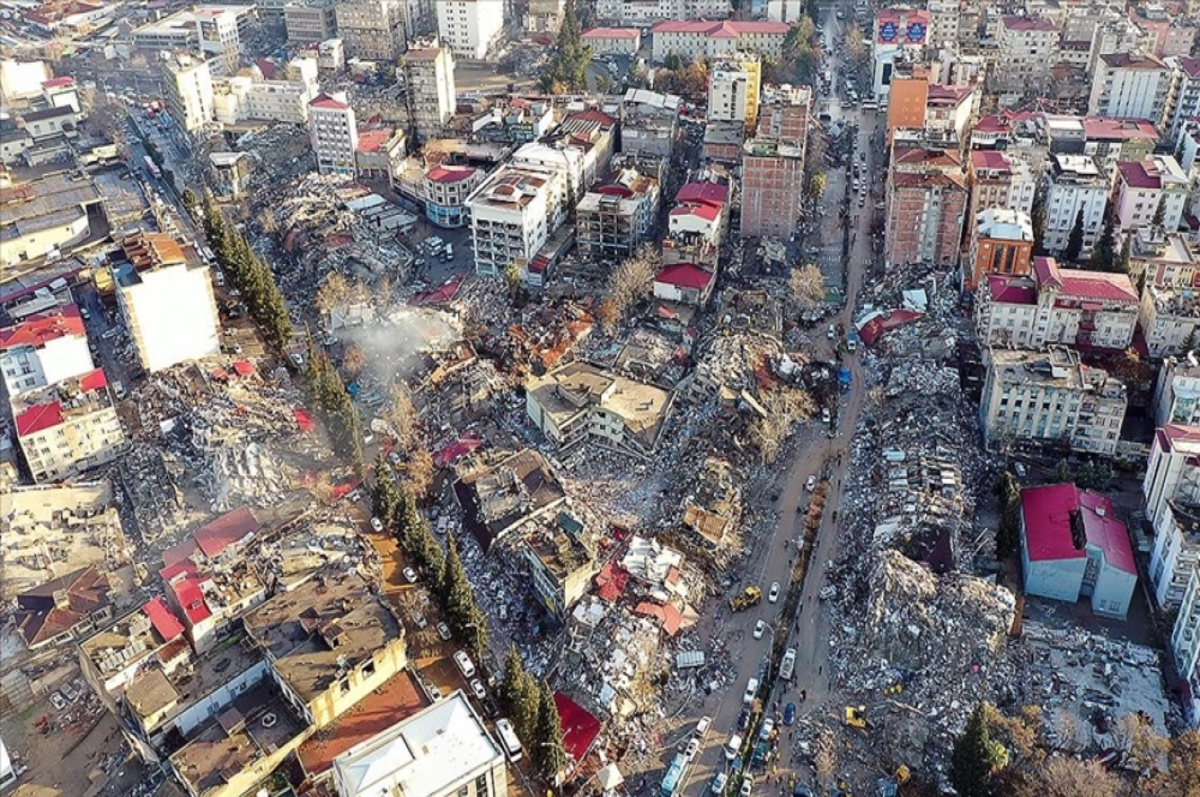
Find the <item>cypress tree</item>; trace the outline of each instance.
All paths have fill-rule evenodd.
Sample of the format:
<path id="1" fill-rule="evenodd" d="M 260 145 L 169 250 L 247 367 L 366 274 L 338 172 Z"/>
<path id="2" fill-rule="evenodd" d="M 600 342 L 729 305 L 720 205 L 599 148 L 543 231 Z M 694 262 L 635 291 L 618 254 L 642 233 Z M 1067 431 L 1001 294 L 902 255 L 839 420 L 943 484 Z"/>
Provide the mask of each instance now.
<path id="1" fill-rule="evenodd" d="M 1077 213 L 1074 224 L 1070 232 L 1066 246 L 1061 255 L 1065 261 L 1072 262 L 1077 261 L 1083 249 L 1084 233 L 1084 218 L 1083 211 L 1081 208 Z"/>
<path id="2" fill-rule="evenodd" d="M 992 797 L 993 791 L 991 785 L 992 755 L 991 742 L 984 713 L 984 705 L 981 701 L 976 706 L 969 718 L 961 735 L 956 739 L 951 757 L 949 779 L 959 797 Z"/>
<path id="3" fill-rule="evenodd" d="M 526 671 L 514 645 L 510 647 L 505 662 L 504 676 L 501 686 L 501 699 L 510 715 L 517 734 L 522 741 L 529 745 L 533 740 L 536 732 L 539 698 L 537 685 Z"/>
<path id="4" fill-rule="evenodd" d="M 553 781 L 567 765 L 567 757 L 563 741 L 563 733 L 561 721 L 554 699 L 554 693 L 547 681 L 542 681 L 538 688 L 538 705 L 536 730 L 534 734 L 534 760 L 539 773 L 548 781 Z"/>
<path id="5" fill-rule="evenodd" d="M 1109 272 L 1116 270 L 1118 254 L 1116 243 L 1116 220 L 1114 203 L 1110 202 L 1106 208 L 1103 227 L 1100 235 L 1091 253 L 1090 264 L 1094 270 Z"/>

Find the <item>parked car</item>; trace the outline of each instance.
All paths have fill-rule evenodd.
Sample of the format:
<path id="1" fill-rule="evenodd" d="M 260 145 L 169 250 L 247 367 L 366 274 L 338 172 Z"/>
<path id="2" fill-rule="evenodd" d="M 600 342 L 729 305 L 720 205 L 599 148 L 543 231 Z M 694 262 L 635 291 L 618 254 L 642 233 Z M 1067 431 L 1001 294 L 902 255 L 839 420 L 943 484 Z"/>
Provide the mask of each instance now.
<path id="1" fill-rule="evenodd" d="M 728 780 L 728 774 L 722 771 L 717 773 L 712 780 L 710 787 L 710 791 L 716 795 L 720 795 L 724 793 Z"/>
<path id="2" fill-rule="evenodd" d="M 487 698 L 487 693 L 485 688 L 479 679 L 472 679 L 469 683 L 470 689 L 476 698 L 481 701 L 485 701 Z"/>
<path id="3" fill-rule="evenodd" d="M 375 532 L 380 533 L 383 531 L 383 525 L 381 520 L 377 517 L 371 517 L 370 522 L 371 527 Z"/>
<path id="4" fill-rule="evenodd" d="M 796 714 L 796 704 L 793 702 L 789 702 L 785 708 L 783 716 L 783 725 L 790 726 L 794 723 Z"/>
<path id="5" fill-rule="evenodd" d="M 410 567 L 405 567 L 402 572 L 403 575 L 406 581 L 411 584 L 417 582 L 417 573 Z"/>
<path id="6" fill-rule="evenodd" d="M 50 698 L 52 704 L 56 710 L 62 710 L 67 706 L 67 702 L 58 691 L 51 693 Z"/>
<path id="7" fill-rule="evenodd" d="M 693 760 L 699 751 L 700 747 L 700 741 L 697 739 L 692 739 L 688 744 L 685 751 L 685 755 L 688 761 Z"/>
<path id="8" fill-rule="evenodd" d="M 780 583 L 777 581 L 772 583 L 768 595 L 768 599 L 769 603 L 775 603 L 778 601 L 780 594 Z"/>
<path id="9" fill-rule="evenodd" d="M 712 721 L 710 717 L 705 716 L 698 721 L 694 732 L 697 737 L 702 737 L 709 729 L 711 727 Z"/>
<path id="10" fill-rule="evenodd" d="M 439 622 L 437 625 L 437 633 L 442 640 L 447 641 L 451 639 L 452 635 L 450 628 L 445 622 Z"/>
<path id="11" fill-rule="evenodd" d="M 760 729 L 760 740 L 765 740 L 769 739 L 775 725 L 773 718 L 768 717 L 764 719 Z"/>
<path id="12" fill-rule="evenodd" d="M 748 797 L 752 794 L 754 782 L 752 775 L 746 774 L 743 779 L 741 787 L 739 791 L 739 797 Z"/>
<path id="13" fill-rule="evenodd" d="M 754 639 L 761 639 L 766 631 L 766 624 L 761 620 L 757 621 L 757 622 L 753 632 Z"/>
<path id="14" fill-rule="evenodd" d="M 727 742 L 724 749 L 726 759 L 732 761 L 739 755 L 742 744 L 742 737 L 735 733 L 730 738 Z"/>
<path id="15" fill-rule="evenodd" d="M 757 678 L 751 678 L 748 682 L 744 695 L 743 702 L 748 704 L 754 700 L 758 690 L 759 682 Z"/>
<path id="16" fill-rule="evenodd" d="M 805 489 L 810 492 L 814 491 L 817 482 L 817 478 L 815 475 L 811 475 L 806 481 L 805 485 Z"/>
<path id="17" fill-rule="evenodd" d="M 470 658 L 466 652 L 461 650 L 455 652 L 453 658 L 456 665 L 463 676 L 469 679 L 475 676 L 476 670 Z"/>

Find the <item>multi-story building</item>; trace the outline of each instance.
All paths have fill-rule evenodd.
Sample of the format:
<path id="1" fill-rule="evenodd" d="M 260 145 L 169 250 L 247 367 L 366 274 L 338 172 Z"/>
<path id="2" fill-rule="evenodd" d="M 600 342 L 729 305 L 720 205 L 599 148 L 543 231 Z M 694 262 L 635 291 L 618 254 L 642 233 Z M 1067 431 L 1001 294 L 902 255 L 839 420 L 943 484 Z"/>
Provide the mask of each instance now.
<path id="1" fill-rule="evenodd" d="M 585 443 L 609 447 L 625 453 L 645 458 L 654 454 L 673 403 L 673 394 L 657 387 L 638 382 L 583 362 L 574 362 L 531 380 L 526 384 L 527 412 L 536 427 L 553 443 L 563 450 Z"/>
<path id="2" fill-rule="evenodd" d="M 309 128 L 310 142 L 316 157 L 318 170 L 322 173 L 333 173 L 354 176 L 356 166 L 355 155 L 358 145 L 357 125 L 354 112 L 348 103 L 344 91 L 331 94 L 322 93 L 309 103 Z"/>
<path id="3" fill-rule="evenodd" d="M 969 196 L 966 179 L 957 152 L 925 149 L 918 147 L 895 147 L 888 176 L 885 199 L 886 205 L 885 260 L 890 264 L 930 262 L 940 265 L 949 264 L 958 257 Z"/>
<path id="4" fill-rule="evenodd" d="M 113 269 L 117 300 L 123 320 L 134 342 L 140 363 L 147 372 L 155 372 L 177 364 L 214 355 L 219 352 L 219 320 L 211 278 L 207 267 L 176 263 L 139 271 L 132 262 Z"/>
<path id="5" fill-rule="evenodd" d="M 729 0 L 596 0 L 596 17 L 602 21 L 624 24 L 649 25 L 662 21 L 693 20 L 714 20 L 725 19 L 731 16 L 732 8 Z"/>
<path id="6" fill-rule="evenodd" d="M 1027 215 L 1031 213 L 1040 177 L 1022 151 L 976 150 L 970 152 L 968 172 L 971 189 L 969 217 L 975 219 L 985 210 L 995 207 L 1008 209 Z"/>
<path id="7" fill-rule="evenodd" d="M 359 130 L 357 146 L 355 152 L 355 169 L 358 176 L 369 179 L 386 179 L 391 187 L 402 169 L 406 154 L 407 139 L 403 130 L 384 125 Z"/>
<path id="8" fill-rule="evenodd" d="M 980 340 L 987 345 L 1014 346 L 1025 349 L 1040 349 L 1048 345 L 1065 345 L 1123 351 L 1131 344 L 1138 319 L 1138 299 L 1136 290 L 1127 275 L 1074 269 L 1059 269 L 1053 258 L 1034 258 L 1032 275 L 1028 277 L 994 275 L 985 278 L 977 292 L 976 325 Z"/>
<path id="9" fill-rule="evenodd" d="M 1187 16 L 1173 13 L 1161 3 L 1144 3 L 1129 11 L 1129 20 L 1142 31 L 1144 45 L 1149 52 L 1161 58 L 1189 55 L 1197 36 L 1196 15 Z"/>
<path id="10" fill-rule="evenodd" d="M 364 60 L 381 61 L 393 63 L 404 53 L 406 41 L 405 16 L 406 10 L 404 0 L 342 0 L 336 4 L 336 20 L 338 37 L 342 39 L 347 55 Z"/>
<path id="11" fill-rule="evenodd" d="M 756 128 L 761 87 L 761 61 L 757 54 L 734 53 L 713 60 L 709 77 L 707 114 L 709 121 L 742 122 L 748 132 Z"/>
<path id="12" fill-rule="evenodd" d="M 1166 231 L 1173 232 L 1179 228 L 1190 191 L 1191 181 L 1171 155 L 1156 155 L 1143 161 L 1118 162 L 1116 172 L 1116 216 L 1120 230 L 1149 226 L 1161 214 L 1161 225 Z"/>
<path id="13" fill-rule="evenodd" d="M 482 60 L 501 35 L 504 19 L 504 0 L 437 0 L 436 4 L 439 36 L 443 45 L 449 48 L 456 58 L 467 60 Z"/>
<path id="14" fill-rule="evenodd" d="M 1183 603 L 1192 574 L 1200 564 L 1200 468 L 1197 463 L 1200 452 L 1200 427 L 1167 423 L 1156 430 L 1151 445 L 1143 485 L 1144 513 L 1154 530 L 1154 542 L 1150 557 L 1149 573 L 1158 605 L 1168 609 L 1177 608 Z"/>
<path id="15" fill-rule="evenodd" d="M 163 81 L 167 110 L 175 124 L 188 133 L 194 135 L 202 132 L 214 117 L 214 92 L 211 72 L 208 63 L 201 59 L 187 54 L 175 54 L 163 61 Z"/>
<path id="16" fill-rule="evenodd" d="M 1173 425 L 1200 426 L 1200 359 L 1195 351 L 1187 351 L 1181 360 L 1171 356 L 1165 357 L 1159 370 L 1155 385 L 1152 403 L 1152 420 L 1159 426 Z"/>
<path id="17" fill-rule="evenodd" d="M 81 376 L 94 370 L 95 366 L 90 353 L 85 328 L 77 306 L 67 305 L 27 317 L 12 326 L 0 328 L 0 371 L 3 375 L 7 396 L 11 399 L 69 378 Z"/>
<path id="18" fill-rule="evenodd" d="M 585 523 L 568 512 L 560 511 L 552 519 L 540 518 L 528 524 L 529 528 L 522 528 L 523 538 L 520 551 L 529 567 L 531 586 L 541 605 L 554 617 L 564 620 L 572 608 L 591 588 L 592 580 L 600 570 L 596 555 L 596 535 Z"/>
<path id="19" fill-rule="evenodd" d="M 455 66 L 450 50 L 436 46 L 408 50 L 402 61 L 405 78 L 410 117 L 418 140 L 424 142 L 441 136 L 456 111 Z"/>
<path id="20" fill-rule="evenodd" d="M 222 74 L 232 74 L 237 71 L 240 54 L 240 39 L 239 28 L 247 24 L 255 13 L 252 7 L 199 6 L 194 11 L 198 41 L 200 51 L 218 60 L 222 67 Z"/>
<path id="21" fill-rule="evenodd" d="M 969 136 L 968 124 L 974 113 L 978 95 L 976 86 L 946 85 L 933 84 L 928 87 L 923 127 L 928 132 L 943 134 L 964 146 Z"/>
<path id="22" fill-rule="evenodd" d="M 802 91 L 793 96 L 760 107 L 757 134 L 743 145 L 742 184 L 741 237 L 788 237 L 795 228 L 803 201 L 805 158 L 812 92 Z"/>
<path id="23" fill-rule="evenodd" d="M 1200 567 L 1192 572 L 1171 636 L 1170 645 L 1176 669 L 1182 681 L 1187 684 L 1185 703 L 1185 716 L 1192 728 L 1200 728 Z"/>
<path id="24" fill-rule="evenodd" d="M 345 51 L 343 41 L 338 37 L 320 42 L 317 47 L 317 61 L 319 70 L 334 71 L 341 70 L 345 64 Z"/>
<path id="25" fill-rule="evenodd" d="M 1172 142 L 1177 140 L 1189 120 L 1200 118 L 1200 58 L 1183 56 L 1169 59 L 1168 63 L 1172 71 L 1172 81 L 1171 92 L 1163 120 L 1163 126 Z"/>
<path id="26" fill-rule="evenodd" d="M 1082 214 L 1085 251 L 1090 250 L 1101 230 L 1111 182 L 1107 175 L 1101 172 L 1094 158 L 1088 156 L 1056 154 L 1050 157 L 1050 169 L 1046 176 L 1047 185 L 1046 194 L 1045 227 L 1042 244 L 1049 251 L 1059 253 L 1065 248 L 1077 218 Z"/>
<path id="27" fill-rule="evenodd" d="M 1160 227 L 1148 226 L 1132 230 L 1129 234 L 1132 238 L 1130 248 L 1130 277 L 1137 282 L 1145 274 L 1146 284 L 1180 288 L 1189 288 L 1200 283 L 1200 250 L 1181 233 L 1167 233 Z"/>
<path id="28" fill-rule="evenodd" d="M 1155 358 L 1170 355 L 1182 355 L 1192 347 L 1200 336 L 1200 300 L 1193 287 L 1179 288 L 1151 284 L 1148 279 L 1141 298 L 1139 318 L 1150 356 Z"/>
<path id="29" fill-rule="evenodd" d="M 466 204 L 469 197 L 484 179 L 484 171 L 471 167 L 439 166 L 430 169 L 422 175 L 422 191 L 425 202 L 426 217 L 433 223 L 441 227 L 452 228 L 464 226 L 468 220 Z"/>
<path id="30" fill-rule="evenodd" d="M 960 32 L 961 17 L 959 0 L 929 0 L 927 7 L 930 14 L 930 21 L 928 39 L 931 46 L 935 48 L 949 47 L 957 49 Z"/>
<path id="31" fill-rule="evenodd" d="M 876 12 L 873 29 L 872 46 L 873 65 L 872 84 L 873 96 L 883 108 L 890 100 L 891 76 L 903 62 L 919 61 L 927 44 L 931 17 L 928 10 L 911 8 L 883 8 Z"/>
<path id="32" fill-rule="evenodd" d="M 97 369 L 77 377 L 72 377 L 11 399 L 11 405 L 18 442 L 35 483 L 65 481 L 88 469 L 113 461 L 124 448 L 126 439 L 109 393 L 107 380 L 102 370 Z"/>
<path id="33" fill-rule="evenodd" d="M 621 150 L 626 153 L 667 158 L 673 153 L 682 101 L 679 96 L 661 94 L 643 89 L 632 88 L 627 90 L 621 104 Z"/>
<path id="34" fill-rule="evenodd" d="M 616 54 L 635 55 L 640 48 L 641 44 L 641 36 L 638 28 L 594 28 L 586 31 L 581 35 L 585 44 L 591 48 L 594 53 L 601 54 Z"/>
<path id="35" fill-rule="evenodd" d="M 1126 387 L 1102 369 L 1081 365 L 1077 351 L 1057 346 L 1041 352 L 990 347 L 984 352 L 987 371 L 980 408 L 980 419 L 985 441 L 989 446 L 1004 446 L 1011 441 L 1031 439 L 1048 442 L 1065 442 L 1075 451 L 1103 456 L 1114 455 L 1127 404 Z"/>
<path id="36" fill-rule="evenodd" d="M 997 32 L 996 68 L 990 71 L 991 82 L 998 88 L 1009 91 L 1038 91 L 1048 84 L 1051 67 L 1058 62 L 1058 51 L 1061 34 L 1061 27 L 1051 20 L 1039 17 L 1004 16 L 1000 21 Z"/>
<path id="37" fill-rule="evenodd" d="M 264 79 L 258 64 L 252 70 L 253 76 L 240 75 L 214 81 L 213 113 L 216 121 L 225 124 L 236 124 L 246 120 L 265 120 L 303 125 L 309 119 L 309 103 L 318 95 L 317 62 L 308 58 L 294 58 L 288 65 L 285 79 Z"/>
<path id="38" fill-rule="evenodd" d="M 442 700 L 360 742 L 336 757 L 333 762 L 333 778 L 336 794 L 342 797 L 375 797 L 394 794 L 418 794 L 430 797 L 505 797 L 508 793 L 507 766 L 504 748 L 493 737 L 463 691 L 457 691 Z"/>
<path id="39" fill-rule="evenodd" d="M 1171 68 L 1160 58 L 1146 54 L 1113 53 L 1098 58 L 1091 80 L 1092 87 L 1088 105 L 1088 115 L 1116 118 L 1145 119 L 1156 125 L 1161 124 L 1168 100 L 1172 74 Z"/>
<path id="40" fill-rule="evenodd" d="M 729 187 L 713 181 L 700 181 L 686 184 L 680 188 L 668 217 L 668 233 L 662 244 L 664 266 L 679 264 L 693 264 L 713 274 L 717 268 L 721 241 L 727 228 Z"/>
<path id="41" fill-rule="evenodd" d="M 596 186 L 586 194 L 576 207 L 576 243 L 591 257 L 606 260 L 618 260 L 630 257 L 639 243 L 649 238 L 656 219 L 660 201 L 659 181 L 651 176 L 640 174 L 635 169 L 623 169 L 605 184 Z"/>
<path id="42" fill-rule="evenodd" d="M 565 10 L 565 0 L 529 0 L 523 22 L 524 30 L 529 33 L 557 34 L 564 18 Z"/>
<path id="43" fill-rule="evenodd" d="M 565 200 L 567 176 L 562 170 L 553 167 L 504 165 L 499 168 L 476 188 L 467 201 L 471 223 L 476 272 L 496 276 L 502 275 L 510 264 L 516 264 L 526 279 L 531 261 L 566 219 L 568 204 Z"/>
<path id="44" fill-rule="evenodd" d="M 555 199 L 565 204 L 568 211 L 578 203 L 586 192 L 593 186 L 600 175 L 607 174 L 615 146 L 615 119 L 598 111 L 586 111 L 566 117 L 554 132 L 542 140 L 525 143 L 512 154 L 510 165 L 553 168 L 564 173 L 566 194 Z"/>
<path id="45" fill-rule="evenodd" d="M 1031 220 L 1027 214 L 1003 207 L 990 207 L 977 215 L 971 232 L 969 257 L 962 270 L 964 291 L 974 292 L 982 280 L 989 275 L 1020 276 L 1029 274 L 1032 266 L 1033 233 Z"/>
<path id="46" fill-rule="evenodd" d="M 337 37 L 337 9 L 335 0 L 301 0 L 297 2 L 289 2 L 284 8 L 284 19 L 288 42 L 294 44 L 322 42 Z"/>
<path id="47" fill-rule="evenodd" d="M 659 22 L 652 27 L 652 53 L 654 61 L 660 63 L 669 55 L 674 54 L 686 60 L 713 59 L 720 55 L 738 52 L 757 53 L 765 60 L 778 60 L 783 54 L 783 42 L 792 26 L 787 23 L 763 21 L 739 21 L 729 20 L 717 22 L 692 21 L 674 21 L 685 18 L 675 17 L 669 21 Z"/>

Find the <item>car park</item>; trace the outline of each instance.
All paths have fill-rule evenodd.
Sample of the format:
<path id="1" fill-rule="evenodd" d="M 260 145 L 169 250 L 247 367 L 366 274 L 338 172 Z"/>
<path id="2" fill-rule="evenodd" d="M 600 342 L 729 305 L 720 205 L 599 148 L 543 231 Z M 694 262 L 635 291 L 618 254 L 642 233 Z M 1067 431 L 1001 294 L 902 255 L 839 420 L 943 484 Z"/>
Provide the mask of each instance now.
<path id="1" fill-rule="evenodd" d="M 757 621 L 757 622 L 753 632 L 754 639 L 761 639 L 766 631 L 766 624 L 761 620 Z"/>

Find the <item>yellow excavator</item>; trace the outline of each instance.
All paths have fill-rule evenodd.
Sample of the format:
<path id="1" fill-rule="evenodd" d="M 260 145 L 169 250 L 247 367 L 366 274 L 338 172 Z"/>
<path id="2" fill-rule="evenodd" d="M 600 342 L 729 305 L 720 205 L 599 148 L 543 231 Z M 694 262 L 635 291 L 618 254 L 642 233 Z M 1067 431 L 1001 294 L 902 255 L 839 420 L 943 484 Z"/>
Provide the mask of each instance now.
<path id="1" fill-rule="evenodd" d="M 844 721 L 847 726 L 859 730 L 866 731 L 870 726 L 866 714 L 866 707 L 862 705 L 858 706 L 845 706 Z"/>

